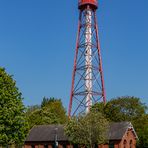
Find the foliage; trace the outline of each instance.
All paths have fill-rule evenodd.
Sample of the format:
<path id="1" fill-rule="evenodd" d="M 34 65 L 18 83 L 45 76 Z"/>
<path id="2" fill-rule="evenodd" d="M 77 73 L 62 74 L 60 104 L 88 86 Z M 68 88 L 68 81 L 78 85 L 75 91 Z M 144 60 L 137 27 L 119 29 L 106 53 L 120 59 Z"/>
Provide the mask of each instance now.
<path id="1" fill-rule="evenodd" d="M 95 145 L 96 144 L 101 144 L 106 143 L 108 126 L 108 121 L 103 117 L 101 113 L 93 111 L 87 114 L 87 115 L 75 117 L 70 119 L 68 123 L 66 124 L 65 129 L 65 133 L 69 138 L 69 140 L 73 143 L 82 145 L 93 148 Z"/>
<path id="2" fill-rule="evenodd" d="M 60 101 L 60 99 L 55 99 L 54 97 L 52 98 L 48 98 L 44 97 L 41 103 L 41 106 L 42 108 L 46 106 L 51 103 L 55 102 L 56 101 Z"/>
<path id="3" fill-rule="evenodd" d="M 140 148 L 144 147 L 144 148 L 148 147 L 148 114 L 144 115 L 143 114 L 140 118 L 139 116 L 139 119 L 133 121 L 134 128 L 135 128 L 138 135 L 139 140 L 137 144 L 137 147 Z"/>
<path id="4" fill-rule="evenodd" d="M 67 120 L 66 112 L 65 109 L 62 104 L 61 100 L 59 99 L 52 98 L 50 99 L 44 97 L 42 103 L 41 102 L 41 107 L 39 106 L 34 106 L 28 107 L 28 109 L 26 113 L 27 115 L 30 128 L 31 128 L 36 125 L 40 125 L 53 124 L 62 124 L 66 122 Z"/>
<path id="5" fill-rule="evenodd" d="M 111 100 L 104 106 L 101 102 L 100 104 L 96 104 L 92 109 L 93 110 L 97 110 L 103 114 L 108 120 L 116 122 L 125 121 L 131 121 L 137 133 L 139 138 L 138 145 L 140 148 L 148 145 L 148 118 L 147 111 L 148 107 L 140 101 L 140 99 L 135 97 L 131 97 L 127 96 L 129 97 L 119 97 Z"/>
<path id="6" fill-rule="evenodd" d="M 34 105 L 32 106 L 28 106 L 26 114 L 28 114 L 28 115 L 34 111 L 39 109 L 42 108 L 38 105 Z"/>
<path id="7" fill-rule="evenodd" d="M 17 87 L 16 88 L 16 83 L 10 75 L 6 73 L 5 69 L 1 68 L 0 69 L 0 145 L 6 145 L 17 144 L 21 144 L 25 138 L 27 133 L 28 127 L 28 125 L 25 118 L 25 112 L 24 114 L 25 108 L 22 102 L 22 96 Z"/>

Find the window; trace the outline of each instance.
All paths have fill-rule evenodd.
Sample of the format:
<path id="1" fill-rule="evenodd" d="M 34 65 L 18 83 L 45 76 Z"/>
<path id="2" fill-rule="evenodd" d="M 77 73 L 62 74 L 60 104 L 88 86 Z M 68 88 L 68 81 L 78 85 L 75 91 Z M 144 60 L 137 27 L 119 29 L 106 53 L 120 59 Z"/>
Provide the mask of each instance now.
<path id="1" fill-rule="evenodd" d="M 114 148 L 114 144 L 109 144 L 109 148 Z"/>
<path id="2" fill-rule="evenodd" d="M 31 145 L 31 148 L 35 148 L 35 145 Z"/>
<path id="3" fill-rule="evenodd" d="M 74 143 L 73 148 L 78 148 L 78 146 L 79 145 L 75 144 Z"/>
<path id="4" fill-rule="evenodd" d="M 123 143 L 124 147 L 125 148 L 126 148 L 127 144 L 127 141 L 125 139 Z"/>
<path id="5" fill-rule="evenodd" d="M 130 140 L 130 148 L 134 147 L 133 146 L 133 142 L 134 141 Z"/>
<path id="6" fill-rule="evenodd" d="M 48 147 L 47 143 L 45 146 L 44 144 L 44 148 L 48 148 Z"/>
<path id="7" fill-rule="evenodd" d="M 52 144 L 52 148 L 55 148 L 55 144 Z"/>
<path id="8" fill-rule="evenodd" d="M 54 142 L 56 143 L 52 144 L 52 148 L 58 148 L 58 142 Z"/>
<path id="9" fill-rule="evenodd" d="M 66 144 L 63 144 L 63 148 L 66 148 L 67 147 Z"/>

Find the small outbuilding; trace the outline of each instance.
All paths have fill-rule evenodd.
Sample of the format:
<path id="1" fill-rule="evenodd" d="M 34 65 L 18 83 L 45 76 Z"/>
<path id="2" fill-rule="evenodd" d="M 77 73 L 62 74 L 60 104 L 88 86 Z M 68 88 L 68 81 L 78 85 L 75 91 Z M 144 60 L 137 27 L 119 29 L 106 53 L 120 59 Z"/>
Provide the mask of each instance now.
<path id="1" fill-rule="evenodd" d="M 67 136 L 64 135 L 64 126 L 62 125 L 41 125 L 33 128 L 31 130 L 25 141 L 25 145 L 24 148 L 57 148 L 55 147 L 62 148 L 71 148 L 79 147 L 76 145 L 71 145 L 69 141 Z M 129 122 L 120 122 L 116 123 L 111 123 L 110 126 L 108 133 L 109 144 L 99 145 L 96 147 L 101 148 L 136 148 L 136 142 L 138 138 L 136 133 L 131 123 Z"/>

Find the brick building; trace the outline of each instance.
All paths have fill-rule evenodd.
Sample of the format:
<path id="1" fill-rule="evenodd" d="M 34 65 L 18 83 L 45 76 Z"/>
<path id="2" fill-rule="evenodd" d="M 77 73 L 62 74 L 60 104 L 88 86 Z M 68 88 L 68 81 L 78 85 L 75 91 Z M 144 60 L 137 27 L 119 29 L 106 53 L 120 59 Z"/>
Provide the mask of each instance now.
<path id="1" fill-rule="evenodd" d="M 32 128 L 32 129 L 29 134 L 25 141 L 25 145 L 24 148 L 53 148 L 57 146 L 59 147 L 57 148 L 64 148 L 77 147 L 77 145 L 70 145 L 70 142 L 69 142 L 67 137 L 64 134 L 64 130 L 63 125 L 42 125 Z M 119 122 L 117 123 L 111 123 L 110 126 L 108 134 L 109 144 L 102 145 L 96 146 L 99 148 L 136 148 L 136 142 L 137 138 L 138 138 L 134 129 L 131 123 L 129 122 Z"/>

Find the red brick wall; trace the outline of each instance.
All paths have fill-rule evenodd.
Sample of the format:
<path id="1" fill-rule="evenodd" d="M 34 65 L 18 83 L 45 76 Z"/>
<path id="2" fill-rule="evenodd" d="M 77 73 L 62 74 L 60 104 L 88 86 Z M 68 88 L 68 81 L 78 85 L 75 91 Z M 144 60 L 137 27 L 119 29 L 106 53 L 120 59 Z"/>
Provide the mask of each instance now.
<path id="1" fill-rule="evenodd" d="M 128 130 L 126 134 L 125 132 L 125 135 L 124 135 L 122 140 L 121 141 L 119 145 L 119 148 L 124 148 L 124 142 L 126 142 L 126 143 L 125 147 L 128 148 L 136 148 L 136 139 L 134 133 L 133 134 L 132 130 Z M 130 141 L 132 141 L 132 147 L 130 147 Z"/>
<path id="2" fill-rule="evenodd" d="M 24 148 L 31 148 L 31 146 L 29 145 L 25 145 Z"/>
<path id="3" fill-rule="evenodd" d="M 39 144 L 35 143 L 33 144 L 25 144 L 24 148 L 32 148 L 32 146 L 30 145 L 34 145 L 35 147 L 36 148 L 44 148 L 44 144 Z M 63 148 L 63 146 L 64 145 L 60 144 L 59 143 L 58 148 Z M 51 144 L 48 144 L 48 148 L 53 148 Z M 71 147 L 68 143 L 66 146 L 67 148 L 71 148 Z"/>
<path id="4" fill-rule="evenodd" d="M 109 146 L 107 145 L 99 145 L 99 147 L 97 148 L 109 148 Z"/>

